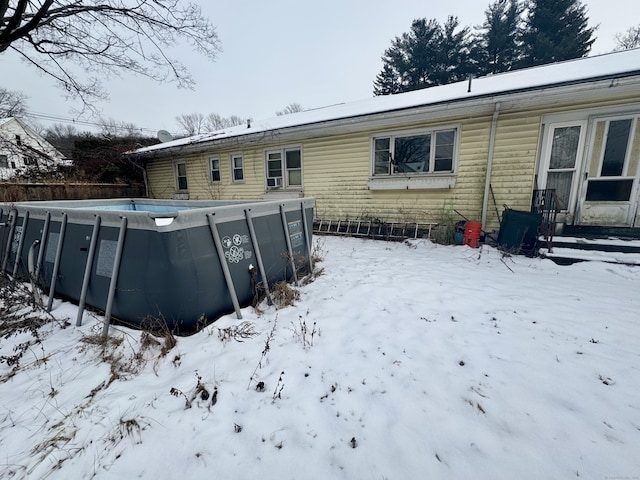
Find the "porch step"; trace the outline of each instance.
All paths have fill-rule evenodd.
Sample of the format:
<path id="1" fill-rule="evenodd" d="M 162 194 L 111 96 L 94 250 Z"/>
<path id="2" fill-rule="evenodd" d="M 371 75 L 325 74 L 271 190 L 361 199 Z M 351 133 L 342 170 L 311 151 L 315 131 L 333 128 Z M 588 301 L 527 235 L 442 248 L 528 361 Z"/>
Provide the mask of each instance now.
<path id="1" fill-rule="evenodd" d="M 616 237 L 600 238 L 566 237 L 554 237 L 552 251 L 547 248 L 541 248 L 539 252 L 542 257 L 550 259 L 559 264 L 570 264 L 582 261 L 597 261 L 630 265 L 640 265 L 640 240 L 629 240 Z"/>
<path id="2" fill-rule="evenodd" d="M 596 238 L 558 236 L 553 238 L 553 248 L 554 252 L 558 248 L 595 251 L 629 253 L 636 253 L 640 254 L 640 240 L 630 240 L 618 237 Z"/>
<path id="3" fill-rule="evenodd" d="M 628 240 L 640 239 L 640 228 L 618 227 L 586 226 L 564 225 L 562 236 L 573 237 L 578 237 L 590 239 L 601 239 L 616 238 Z"/>

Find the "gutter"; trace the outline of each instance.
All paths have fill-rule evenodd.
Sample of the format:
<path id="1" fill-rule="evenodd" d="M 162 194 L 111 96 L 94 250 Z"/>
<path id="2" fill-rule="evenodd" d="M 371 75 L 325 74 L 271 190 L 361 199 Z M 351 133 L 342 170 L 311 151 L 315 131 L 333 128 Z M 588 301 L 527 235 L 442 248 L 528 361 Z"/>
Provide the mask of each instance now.
<path id="1" fill-rule="evenodd" d="M 486 223 L 488 204 L 488 200 L 491 187 L 491 177 L 495 143 L 497 121 L 498 119 L 500 107 L 501 106 L 500 102 L 495 102 L 495 109 L 492 118 L 490 136 L 488 154 L 483 202 L 482 207 L 482 214 L 481 221 L 483 230 L 485 229 Z"/>

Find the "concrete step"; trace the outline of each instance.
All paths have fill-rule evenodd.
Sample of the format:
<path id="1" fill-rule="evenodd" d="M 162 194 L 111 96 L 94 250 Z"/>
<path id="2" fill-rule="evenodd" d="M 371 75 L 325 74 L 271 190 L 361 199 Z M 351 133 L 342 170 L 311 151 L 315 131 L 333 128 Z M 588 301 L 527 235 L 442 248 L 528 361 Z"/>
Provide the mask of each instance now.
<path id="1" fill-rule="evenodd" d="M 553 249 L 560 248 L 584 250 L 590 250 L 606 252 L 640 253 L 640 240 L 632 239 L 623 239 L 618 237 L 598 238 L 570 237 L 568 236 L 558 236 L 553 238 Z"/>
<path id="2" fill-rule="evenodd" d="M 539 251 L 540 256 L 544 258 L 548 258 L 559 264 L 570 264 L 582 261 L 597 261 L 630 265 L 640 265 L 640 240 L 628 240 L 615 237 L 603 238 L 595 238 L 567 237 L 563 236 L 561 237 L 554 237 L 553 242 L 552 249 L 542 248 Z"/>

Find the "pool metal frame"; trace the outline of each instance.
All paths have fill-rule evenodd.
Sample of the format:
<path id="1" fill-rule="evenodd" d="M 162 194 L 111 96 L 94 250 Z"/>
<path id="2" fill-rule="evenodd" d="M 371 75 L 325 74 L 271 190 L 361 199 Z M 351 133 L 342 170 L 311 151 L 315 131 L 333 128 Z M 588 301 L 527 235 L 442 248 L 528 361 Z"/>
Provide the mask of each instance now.
<path id="1" fill-rule="evenodd" d="M 92 225 L 91 234 L 78 302 L 76 325 L 81 325 L 93 272 L 99 236 L 102 230 L 109 227 L 119 230 L 104 311 L 105 320 L 102 334 L 106 337 L 111 322 L 123 251 L 128 232 L 134 229 L 161 232 L 169 232 L 206 225 L 210 232 L 224 278 L 237 318 L 242 319 L 240 302 L 222 243 L 220 227 L 227 222 L 243 220 L 246 224 L 265 295 L 270 299 L 269 278 L 264 263 L 255 226 L 255 217 L 279 214 L 285 240 L 287 261 L 291 269 L 293 283 L 298 284 L 295 260 L 296 252 L 292 245 L 291 221 L 286 215 L 299 210 L 302 224 L 301 233 L 304 237 L 304 254 L 309 271 L 313 271 L 311 250 L 312 218 L 309 218 L 308 211 L 312 213 L 315 202 L 313 198 L 300 198 L 291 200 L 263 201 L 203 201 L 128 199 L 65 201 L 24 202 L 0 206 L 0 239 L 7 242 L 2 249 L 2 271 L 10 267 L 12 277 L 21 276 L 42 283 L 41 275 L 51 226 L 54 222 L 60 222 L 55 255 L 49 288 L 47 311 L 51 311 L 62 261 L 62 256 L 69 224 Z M 19 271 L 21 261 L 25 264 L 25 239 L 29 222 L 37 219 L 43 221 L 41 235 L 28 247 L 28 271 Z M 33 260 L 35 248 L 38 248 L 37 260 Z M 15 255 L 12 266 L 8 265 L 12 254 Z M 135 207 L 153 209 L 158 211 L 138 210 Z M 19 228 L 19 237 L 16 247 L 15 242 Z M 20 216 L 23 222 L 18 225 Z M 6 222 L 2 221 L 6 213 Z"/>

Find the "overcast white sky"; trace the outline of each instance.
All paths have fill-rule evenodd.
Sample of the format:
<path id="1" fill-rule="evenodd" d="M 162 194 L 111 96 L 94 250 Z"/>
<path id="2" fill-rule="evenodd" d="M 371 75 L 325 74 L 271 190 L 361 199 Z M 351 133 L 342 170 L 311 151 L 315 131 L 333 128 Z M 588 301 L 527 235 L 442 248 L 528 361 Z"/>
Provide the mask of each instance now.
<path id="1" fill-rule="evenodd" d="M 191 71 L 197 83 L 195 90 L 179 90 L 172 84 L 158 84 L 146 79 L 127 77 L 109 82 L 110 101 L 99 104 L 105 117 L 133 123 L 150 131 L 165 129 L 175 133 L 178 129 L 175 118 L 178 114 L 196 112 L 205 114 L 215 112 L 223 116 L 235 115 L 257 119 L 268 118 L 294 101 L 309 109 L 371 97 L 375 77 L 382 67 L 381 56 L 394 37 L 409 30 L 413 19 L 425 17 L 444 22 L 449 14 L 458 16 L 461 24 L 475 26 L 482 23 L 485 10 L 491 0 L 458 0 L 454 2 L 415 0 L 326 0 L 314 3 L 297 0 L 273 0 L 266 2 L 239 0 L 198 1 L 217 29 L 224 51 L 213 64 L 185 47 L 178 50 L 179 56 Z M 71 118 L 73 104 L 64 99 L 62 91 L 53 86 L 53 82 L 22 63 L 9 53 L 0 55 L 0 86 L 27 94 L 30 111 Z M 585 0 L 591 25 L 599 25 L 591 55 L 609 52 L 614 48 L 614 36 L 639 22 L 640 5 L 637 0 Z"/>

